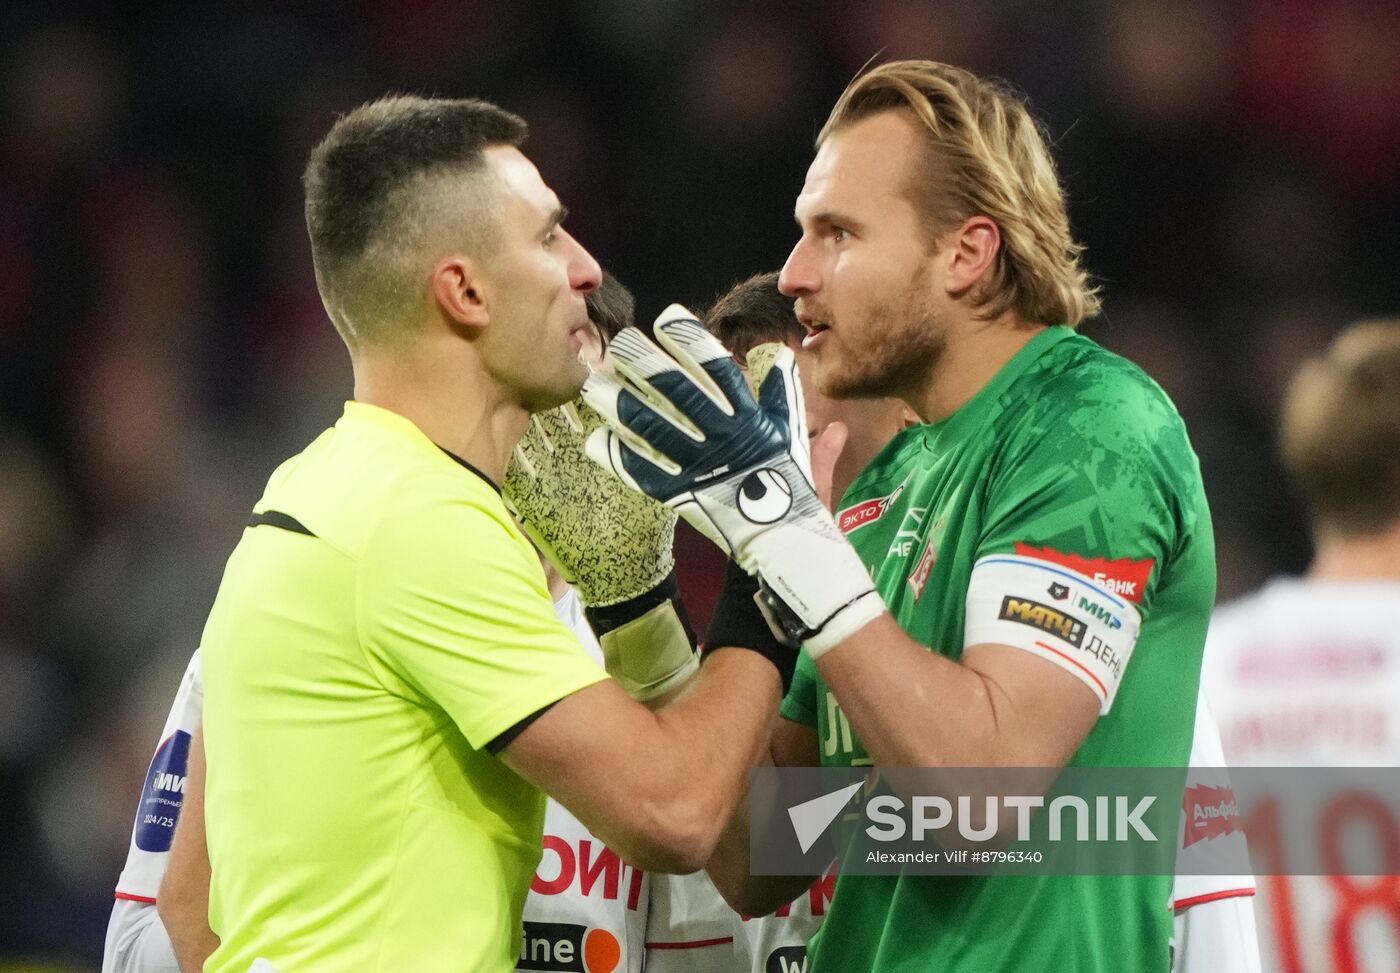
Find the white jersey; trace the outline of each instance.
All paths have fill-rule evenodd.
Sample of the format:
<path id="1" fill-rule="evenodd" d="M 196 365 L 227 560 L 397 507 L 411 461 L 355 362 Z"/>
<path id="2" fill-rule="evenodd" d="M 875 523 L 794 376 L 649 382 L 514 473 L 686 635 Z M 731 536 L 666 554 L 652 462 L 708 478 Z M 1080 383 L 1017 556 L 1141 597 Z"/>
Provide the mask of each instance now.
<path id="1" fill-rule="evenodd" d="M 196 650 L 188 663 L 149 767 L 133 827 L 127 860 L 116 885 L 116 898 L 154 904 L 167 864 L 175 826 L 183 804 L 190 745 L 201 719 L 204 695 L 199 651 Z"/>
<path id="2" fill-rule="evenodd" d="M 172 838 L 183 805 L 190 744 L 202 717 L 204 695 L 199 650 L 195 651 L 188 663 L 149 766 L 133 826 L 127 859 L 116 886 L 114 908 L 110 919 L 104 949 L 102 973 L 179 973 L 172 947 L 155 909 L 159 886 L 167 868 Z"/>
<path id="3" fill-rule="evenodd" d="M 768 917 L 742 918 L 725 903 L 705 872 L 686 875 L 654 875 L 651 911 L 647 927 L 647 973 L 800 973 L 806 969 L 806 944 L 822 922 L 834 888 L 834 873 L 817 880 L 806 893 Z"/>
<path id="4" fill-rule="evenodd" d="M 1261 967 L 1252 899 L 1257 890 L 1253 874 L 1197 874 L 1219 871 L 1216 863 L 1224 857 L 1247 864 L 1246 836 L 1238 827 L 1222 830 L 1200 826 L 1200 817 L 1191 813 L 1198 804 L 1234 803 L 1217 722 L 1202 692 L 1198 697 L 1193 740 L 1180 823 L 1172 908 L 1176 912 L 1172 973 L 1259 973 Z"/>
<path id="5" fill-rule="evenodd" d="M 1205 653 L 1203 683 L 1220 723 L 1225 754 L 1234 767 L 1368 767 L 1400 765 L 1400 597 L 1400 584 L 1385 582 L 1342 582 L 1275 580 L 1258 593 L 1221 610 L 1213 620 Z M 1370 973 L 1400 966 L 1400 877 L 1306 876 L 1282 874 L 1261 877 L 1257 914 L 1266 969 L 1280 973 Z M 1353 815 L 1341 804 L 1307 822 L 1277 821 L 1277 834 L 1301 825 L 1321 843 L 1338 842 L 1340 832 L 1374 829 L 1365 833 L 1378 839 L 1396 835 L 1397 823 L 1370 815 Z M 1288 848 L 1265 845 L 1266 830 L 1255 830 L 1254 854 L 1280 872 L 1288 871 Z M 1290 803 L 1284 799 L 1275 806 L 1285 811 Z"/>
<path id="6" fill-rule="evenodd" d="M 590 973 L 641 973 L 645 961 L 644 941 L 649 904 L 650 876 L 621 860 L 562 806 L 550 799 L 547 804 L 541 860 L 523 909 L 525 935 L 517 971 L 586 971 Z M 587 624 L 577 595 L 571 590 L 554 605 L 557 614 L 590 653 L 602 663 L 602 651 Z"/>

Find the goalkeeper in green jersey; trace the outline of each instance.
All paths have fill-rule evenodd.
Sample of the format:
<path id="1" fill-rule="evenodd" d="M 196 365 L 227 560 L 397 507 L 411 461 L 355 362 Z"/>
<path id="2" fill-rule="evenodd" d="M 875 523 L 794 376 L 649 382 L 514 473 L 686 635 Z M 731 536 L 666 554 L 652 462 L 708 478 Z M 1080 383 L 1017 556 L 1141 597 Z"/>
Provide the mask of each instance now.
<path id="1" fill-rule="evenodd" d="M 1202 646 L 1215 583 L 1212 532 L 1196 460 L 1173 404 L 1143 372 L 1073 331 L 1099 308 L 1069 229 L 1063 196 L 1043 137 L 1020 99 L 964 70 L 930 62 L 895 62 L 853 80 L 824 127 L 795 213 L 802 233 L 779 279 L 805 325 L 815 387 L 834 397 L 897 396 L 923 420 L 894 439 L 850 486 L 835 521 L 815 499 L 799 388 L 786 352 L 752 399 L 724 349 L 674 308 L 657 322 L 658 349 L 637 332 L 623 332 L 611 347 L 621 377 L 593 376 L 584 393 L 615 429 L 595 435 L 590 452 L 633 486 L 675 507 L 764 583 L 768 609 L 804 647 L 770 750 L 778 765 L 925 767 L 1184 767 L 1190 749 Z M 809 953 L 814 971 L 1168 970 L 1171 875 L 922 877 L 840 875 L 829 914 Z M 746 816 L 739 813 L 709 871 L 734 906 L 749 914 L 764 914 L 810 879 L 758 879 L 748 875 Z"/>

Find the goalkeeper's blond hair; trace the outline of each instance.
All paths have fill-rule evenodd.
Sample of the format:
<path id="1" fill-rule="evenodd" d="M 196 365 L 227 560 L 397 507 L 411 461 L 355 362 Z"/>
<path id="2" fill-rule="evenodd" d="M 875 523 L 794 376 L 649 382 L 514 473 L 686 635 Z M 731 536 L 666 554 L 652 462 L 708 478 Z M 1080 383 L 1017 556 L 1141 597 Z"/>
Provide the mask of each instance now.
<path id="1" fill-rule="evenodd" d="M 818 146 L 837 129 L 891 109 L 910 113 L 924 139 L 923 159 L 915 164 L 908 193 L 923 216 L 930 246 L 965 219 L 980 214 L 991 218 L 1000 228 L 1001 244 L 992 273 L 981 295 L 980 317 L 991 318 L 1011 310 L 1027 322 L 1076 325 L 1099 312 L 1099 296 L 1079 262 L 1083 248 L 1071 236 L 1064 196 L 1044 135 L 1021 98 L 1000 82 L 980 78 L 966 70 L 933 61 L 905 60 L 883 64 L 855 78 L 842 94 L 817 138 Z"/>
<path id="2" fill-rule="evenodd" d="M 1362 321 L 1345 330 L 1323 354 L 1308 360 L 1294 379 L 1285 402 L 1281 432 L 1283 456 L 1302 493 L 1318 531 L 1350 538 L 1383 531 L 1400 522 L 1400 321 Z"/>

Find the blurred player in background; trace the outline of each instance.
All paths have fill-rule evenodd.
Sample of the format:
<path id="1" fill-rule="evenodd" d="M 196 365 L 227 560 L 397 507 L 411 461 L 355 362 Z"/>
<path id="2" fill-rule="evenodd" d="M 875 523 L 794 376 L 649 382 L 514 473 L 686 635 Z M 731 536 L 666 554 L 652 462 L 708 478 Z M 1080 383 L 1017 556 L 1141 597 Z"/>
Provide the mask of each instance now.
<path id="1" fill-rule="evenodd" d="M 1234 766 L 1287 767 L 1393 767 L 1400 764 L 1400 492 L 1400 321 L 1358 323 L 1339 336 L 1325 353 L 1306 363 L 1292 384 L 1282 414 L 1281 439 L 1284 460 L 1309 509 L 1316 553 L 1305 577 L 1276 579 L 1257 593 L 1220 609 L 1211 625 L 1203 680 L 1220 722 L 1226 756 Z M 1389 811 L 1337 800 L 1305 822 L 1289 819 L 1299 804 L 1281 793 L 1274 825 L 1249 824 L 1255 857 L 1282 874 L 1261 877 L 1258 914 L 1266 968 L 1277 973 L 1375 973 L 1400 967 L 1400 825 Z M 1372 858 L 1346 858 L 1353 871 L 1387 871 L 1390 875 L 1288 875 L 1290 848 L 1264 836 L 1293 832 L 1300 824 L 1310 841 L 1357 851 L 1362 843 Z"/>
<path id="2" fill-rule="evenodd" d="M 1049 151 L 1021 99 L 960 69 L 929 62 L 894 62 L 852 81 L 825 126 L 796 211 L 802 234 L 779 281 L 809 332 L 816 388 L 833 397 L 898 396 L 925 422 L 898 435 L 846 493 L 866 514 L 844 537 L 816 501 L 782 357 L 760 390 L 763 407 L 735 391 L 720 409 L 699 373 L 730 389 L 724 348 L 702 339 L 678 314 L 657 324 L 667 355 L 626 331 L 611 346 L 620 368 L 668 390 L 669 407 L 651 409 L 641 382 L 591 377 L 584 393 L 619 433 L 599 437 L 593 451 L 621 475 L 723 542 L 745 569 L 763 578 L 786 630 L 804 646 L 771 748 L 776 763 L 789 766 L 992 767 L 1187 766 L 1202 648 L 1214 591 L 1213 540 L 1198 466 L 1175 408 L 1143 372 L 1072 331 L 1099 304 L 1081 269 Z M 1170 876 L 839 876 L 828 916 L 808 948 L 815 973 L 908 969 L 985 971 L 1038 968 L 1104 971 L 1169 969 L 1172 933 Z M 708 868 L 731 905 L 761 915 L 806 889 L 812 878 L 762 879 L 749 875 L 746 807 Z M 999 609 L 1009 600 L 1043 602 L 1062 588 L 1112 617 L 1083 613 L 1076 639 Z"/>
<path id="3" fill-rule="evenodd" d="M 707 859 L 765 741 L 780 687 L 773 668 L 754 652 L 730 651 L 707 666 L 682 699 L 654 713 L 627 696 L 555 617 L 536 555 L 509 515 L 498 485 L 531 415 L 571 400 L 588 372 L 579 355 L 588 322 L 583 299 L 600 281 L 597 263 L 561 226 L 565 210 L 518 147 L 524 122 L 486 103 L 397 97 L 364 106 L 342 117 L 312 154 L 304 179 L 312 257 L 325 307 L 350 351 L 356 392 L 338 423 L 275 472 L 228 564 L 200 643 L 205 680 L 206 832 L 212 873 L 208 916 L 220 942 L 204 969 L 242 973 L 259 956 L 286 970 L 510 970 L 520 956 L 523 902 L 538 862 L 546 791 L 629 861 L 648 869 L 691 871 Z M 636 587 L 634 536 L 593 535 L 592 561 L 569 560 L 581 597 L 607 609 L 603 650 L 636 620 L 652 664 L 663 626 L 679 647 L 678 672 L 692 659 L 688 641 L 667 619 L 675 585 L 668 560 L 651 560 L 659 575 Z M 625 559 L 606 550 L 607 541 L 630 544 Z"/>
<path id="4" fill-rule="evenodd" d="M 1249 859 L 1245 836 L 1241 830 L 1219 835 L 1204 835 L 1184 810 L 1179 835 L 1171 906 L 1175 916 L 1172 973 L 1259 973 L 1262 969 L 1254 903 L 1256 883 L 1253 873 L 1229 874 L 1229 870 L 1247 870 Z M 1198 694 L 1190 760 L 1182 807 L 1190 807 L 1197 794 L 1217 795 L 1231 786 L 1221 745 L 1219 728 L 1203 689 Z"/>

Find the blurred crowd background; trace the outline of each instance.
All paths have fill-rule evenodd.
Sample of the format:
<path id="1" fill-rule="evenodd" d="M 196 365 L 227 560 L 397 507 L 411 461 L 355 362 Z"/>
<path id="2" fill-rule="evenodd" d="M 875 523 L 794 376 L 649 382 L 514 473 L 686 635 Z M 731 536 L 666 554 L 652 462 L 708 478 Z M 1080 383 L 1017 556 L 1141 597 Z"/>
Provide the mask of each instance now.
<path id="1" fill-rule="evenodd" d="M 1295 365 L 1356 316 L 1400 312 L 1400 6 L 1390 0 L 1237 0 L 1233 2 L 867 0 L 775 3 L 698 0 L 320 0 L 126 4 L 53 0 L 0 13 L 0 969 L 94 969 L 147 760 L 231 549 L 269 471 L 335 418 L 350 391 L 348 361 L 318 302 L 305 241 L 298 176 L 309 149 L 338 113 L 389 90 L 490 97 L 531 122 L 528 152 L 571 209 L 570 230 L 634 291 L 646 320 L 674 299 L 702 306 L 735 279 L 779 266 L 796 237 L 791 214 L 819 125 L 847 80 L 870 58 L 931 57 L 1002 76 L 1027 93 L 1052 136 L 1089 267 L 1106 289 L 1106 313 L 1084 330 L 1144 366 L 1178 402 L 1200 455 L 1217 525 L 1221 600 L 1306 565 L 1310 550 L 1298 507 L 1275 461 L 1273 426 L 1281 392 Z M 700 540 L 684 537 L 682 560 L 695 615 L 705 617 L 718 580 L 718 561 Z"/>

